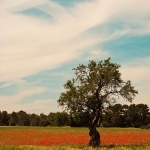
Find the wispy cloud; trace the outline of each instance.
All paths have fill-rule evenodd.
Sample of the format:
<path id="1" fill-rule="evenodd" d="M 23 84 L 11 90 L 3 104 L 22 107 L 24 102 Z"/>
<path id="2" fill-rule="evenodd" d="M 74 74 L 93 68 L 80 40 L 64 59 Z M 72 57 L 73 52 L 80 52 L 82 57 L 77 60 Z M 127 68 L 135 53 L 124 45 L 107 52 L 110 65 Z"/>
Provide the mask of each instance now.
<path id="1" fill-rule="evenodd" d="M 41 94 L 48 91 L 48 89 L 42 88 L 36 88 L 32 89 L 27 89 L 19 92 L 13 95 L 7 96 L 6 95 L 4 96 L 1 95 L 0 98 L 0 104 L 1 102 L 0 110 L 7 110 L 10 114 L 13 111 L 17 111 L 15 112 L 22 110 L 27 111 L 29 113 L 35 113 L 39 114 L 43 112 L 44 113 L 48 114 L 50 111 L 53 112 L 60 111 L 61 109 L 56 102 L 56 100 L 48 99 L 39 99 L 41 98 L 34 100 L 34 99 L 29 101 L 28 99 L 26 102 L 25 98 L 27 99 L 38 94 Z"/>
<path id="2" fill-rule="evenodd" d="M 6 88 L 12 85 L 16 85 L 17 88 L 14 94 L 8 95 L 1 94 L 0 99 L 1 105 L 0 109 L 15 110 L 23 109 L 29 110 L 30 108 L 42 110 L 45 106 L 48 111 L 48 105 L 56 107 L 56 101 L 50 100 L 44 98 L 31 101 L 27 104 L 21 104 L 22 100 L 33 95 L 41 94 L 52 89 L 55 90 L 54 86 L 48 78 L 48 76 L 37 79 L 33 79 L 40 75 L 38 74 L 47 70 L 57 70 L 56 74 L 59 76 L 51 74 L 50 78 L 58 81 L 56 82 L 65 82 L 69 78 L 73 76 L 70 74 L 74 72 L 63 70 L 66 66 L 66 64 L 75 64 L 87 62 L 87 61 L 92 59 L 99 60 L 103 60 L 112 55 L 105 47 L 101 47 L 102 44 L 115 40 L 125 36 L 129 37 L 134 36 L 150 36 L 150 1 L 148 0 L 127 0 L 123 1 L 117 0 L 111 1 L 99 0 L 79 2 L 65 7 L 53 1 L 43 0 L 25 0 L 27 1 L 19 0 L 12 1 L 10 0 L 2 0 L 0 3 L 0 67 L 0 88 Z M 150 75 L 150 59 L 148 55 L 144 58 L 137 58 L 126 64 L 122 63 L 121 71 L 125 80 L 131 80 L 139 90 L 140 95 L 136 98 L 139 103 L 141 99 L 143 97 L 149 96 L 147 88 L 149 87 Z M 37 10 L 37 9 L 43 13 L 48 14 L 46 17 L 39 15 L 32 15 L 29 10 Z M 55 85 L 59 93 L 62 87 L 57 87 L 59 85 Z M 31 76 L 32 83 L 27 79 Z M 58 80 L 58 78 L 64 79 L 65 81 Z M 62 71 L 57 71 L 58 67 Z M 44 85 L 50 83 L 48 86 Z M 114 55 L 120 55 L 115 53 Z"/>
<path id="3" fill-rule="evenodd" d="M 53 2 L 46 1 L 16 1 L 12 3 L 10 0 L 2 1 L 1 10 L 1 18 L 0 31 L 1 35 L 0 40 L 0 54 L 1 58 L 0 61 L 1 67 L 0 72 L 1 76 L 0 81 L 5 81 L 12 80 L 20 78 L 34 74 L 42 70 L 51 69 L 61 65 L 78 57 L 84 52 L 86 48 L 100 42 L 126 34 L 140 33 L 141 34 L 149 31 L 148 28 L 148 24 L 144 24 L 142 20 L 147 20 L 149 12 L 148 5 L 149 2 L 145 0 L 145 2 L 135 1 L 129 1 L 121 2 L 117 0 L 112 2 L 104 1 L 96 1 L 84 3 L 79 3 L 73 7 L 66 9 Z M 125 17 L 121 20 L 128 21 L 133 22 L 134 25 L 137 20 L 141 25 L 138 29 L 134 30 L 129 27 L 125 28 L 122 30 L 116 31 L 110 35 L 105 34 L 97 36 L 85 36 L 83 33 L 88 30 L 95 26 L 108 22 L 112 21 L 114 19 L 119 20 L 121 17 Z M 49 14 L 53 16 L 53 20 L 46 20 L 39 18 L 30 17 L 23 14 L 15 13 L 32 7 L 36 7 Z M 137 31 L 141 28 L 144 31 Z M 117 3 L 119 7 L 115 7 Z M 134 5 L 134 8 L 129 7 Z M 133 21 L 132 16 L 135 21 Z M 139 19 L 144 18 L 141 20 Z"/>
<path id="4" fill-rule="evenodd" d="M 3 104 L 4 105 L 8 105 L 9 103 L 9 105 L 17 102 L 21 102 L 23 98 L 29 97 L 33 95 L 41 93 L 47 90 L 48 89 L 42 88 L 36 88 L 32 89 L 29 89 L 21 91 L 16 94 L 9 96 L 0 96 L 0 100 L 1 104 Z M 2 108 L 4 107 L 1 105 L 1 109 Z"/>
<path id="5" fill-rule="evenodd" d="M 126 64 L 122 64 L 121 70 L 123 78 L 126 80 L 130 80 L 134 82 L 136 82 L 149 81 L 148 84 L 150 81 L 150 57 L 146 57 L 148 58 L 143 58 L 137 59 L 131 62 L 132 61 L 128 62 L 124 63 Z"/>
<path id="6" fill-rule="evenodd" d="M 150 103 L 149 99 L 150 95 L 149 91 L 150 83 L 150 58 L 149 57 L 142 59 L 142 58 L 135 60 L 137 61 L 129 62 L 127 63 L 122 65 L 121 69 L 122 77 L 125 81 L 130 80 L 135 87 L 136 91 L 137 89 L 139 94 L 138 94 L 133 102 L 134 103 L 138 104 L 139 103 L 144 103 L 149 105 L 150 107 Z"/>
<path id="7" fill-rule="evenodd" d="M 31 101 L 32 102 L 21 104 L 23 103 L 14 103 L 10 105 L 3 105 L 3 106 L 1 109 L 0 107 L 1 111 L 6 110 L 10 113 L 14 111 L 17 112 L 21 110 L 25 111 L 29 113 L 34 113 L 38 114 L 42 113 L 49 114 L 51 112 L 63 111 L 62 110 L 59 106 L 58 108 L 58 105 L 55 100 L 53 100 L 49 99 L 45 100 L 41 99 L 43 100 Z"/>

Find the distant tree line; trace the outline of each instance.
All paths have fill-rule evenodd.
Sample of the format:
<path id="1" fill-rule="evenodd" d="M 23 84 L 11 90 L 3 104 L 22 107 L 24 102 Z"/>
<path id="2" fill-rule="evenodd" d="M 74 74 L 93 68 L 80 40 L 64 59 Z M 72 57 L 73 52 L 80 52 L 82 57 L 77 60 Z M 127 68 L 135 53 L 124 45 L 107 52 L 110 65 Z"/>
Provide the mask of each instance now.
<path id="1" fill-rule="evenodd" d="M 87 126 L 86 122 L 88 122 L 86 115 L 79 115 L 79 114 L 75 116 L 70 115 L 65 112 L 59 112 L 55 113 L 51 112 L 47 115 L 46 116 L 43 112 L 39 115 L 32 113 L 34 114 L 27 114 L 25 111 L 21 110 L 22 111 L 9 113 L 6 111 L 0 111 L 0 126 L 50 126 L 63 126 L 80 127 Z M 102 122 L 101 124 L 97 124 L 97 126 L 110 127 L 138 127 L 147 126 L 150 122 L 150 116 L 149 107 L 145 104 L 140 104 L 134 105 L 136 104 L 127 105 L 115 104 L 115 105 L 103 108 Z"/>
<path id="2" fill-rule="evenodd" d="M 126 105 L 117 104 L 110 107 L 104 109 L 103 114 L 103 119 L 102 126 L 107 127 L 140 127 L 148 125 L 150 122 L 150 114 L 148 106 L 145 104 L 140 104 L 134 105 L 136 104 L 131 104 L 130 106 Z"/>
<path id="3" fill-rule="evenodd" d="M 18 112 L 13 112 L 9 114 L 7 111 L 0 111 L 0 126 L 46 126 L 69 126 L 69 115 L 65 112 L 59 112 L 55 113 L 51 112 L 47 115 L 46 115 L 43 113 L 42 113 L 39 115 L 32 113 L 34 114 L 28 114 L 24 111 L 22 110 Z"/>
<path id="4" fill-rule="evenodd" d="M 103 123 L 99 124 L 97 124 L 97 126 L 108 127 L 137 127 L 148 126 L 146 125 L 150 124 L 150 116 L 149 107 L 145 104 L 140 104 L 134 105 L 136 104 L 127 105 L 115 104 L 115 105 L 103 108 L 102 115 L 102 121 L 98 121 Z M 70 119 L 71 120 L 70 125 L 73 126 L 85 126 L 87 121 L 83 114 L 82 116 L 78 115 L 79 116 L 75 116 Z"/>

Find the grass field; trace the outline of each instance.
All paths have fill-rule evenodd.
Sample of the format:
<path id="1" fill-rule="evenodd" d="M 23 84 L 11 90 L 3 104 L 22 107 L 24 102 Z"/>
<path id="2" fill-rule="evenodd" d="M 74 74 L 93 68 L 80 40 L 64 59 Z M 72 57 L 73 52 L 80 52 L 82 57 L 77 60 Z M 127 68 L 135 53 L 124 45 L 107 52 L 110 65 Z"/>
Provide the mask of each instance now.
<path id="1" fill-rule="evenodd" d="M 89 132 L 87 128 L 81 128 L 59 127 L 0 127 L 0 149 L 7 150 L 20 150 L 27 149 L 31 150 L 33 149 L 50 150 L 54 149 L 59 150 L 75 150 L 81 149 L 88 150 L 92 150 L 92 148 L 87 146 L 89 139 L 88 132 Z M 144 150 L 142 149 L 150 150 L 150 130 L 147 130 L 135 128 L 98 128 L 99 133 L 100 131 L 101 137 L 101 144 L 100 148 L 95 148 L 97 149 L 104 150 L 108 149 L 113 150 Z"/>

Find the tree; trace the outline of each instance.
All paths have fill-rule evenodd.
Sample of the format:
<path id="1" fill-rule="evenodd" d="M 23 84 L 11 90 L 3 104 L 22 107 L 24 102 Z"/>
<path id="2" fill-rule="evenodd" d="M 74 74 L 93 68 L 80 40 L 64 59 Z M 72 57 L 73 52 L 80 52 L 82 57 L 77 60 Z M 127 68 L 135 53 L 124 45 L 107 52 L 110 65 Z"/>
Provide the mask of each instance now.
<path id="1" fill-rule="evenodd" d="M 28 114 L 24 111 L 22 110 L 21 110 L 17 113 L 18 119 L 18 125 L 21 126 L 30 126 L 30 118 Z"/>
<path id="2" fill-rule="evenodd" d="M 147 105 L 145 104 L 140 104 L 134 105 L 136 104 L 131 104 L 130 106 L 126 105 L 116 104 L 115 105 L 107 107 L 103 110 L 103 119 L 102 126 L 107 127 L 143 127 L 147 125 L 148 125 L 149 121 L 149 109 Z"/>
<path id="3" fill-rule="evenodd" d="M 56 123 L 56 125 L 60 127 L 61 126 L 69 125 L 68 124 L 68 114 L 64 112 L 57 112 L 55 115 L 56 119 L 55 117 Z"/>
<path id="4" fill-rule="evenodd" d="M 122 113 L 121 117 L 122 119 L 122 123 L 121 127 L 129 127 L 130 126 L 129 117 L 128 119 L 128 114 L 129 106 L 125 104 L 125 105 L 122 106 Z"/>
<path id="5" fill-rule="evenodd" d="M 0 110 L 0 126 L 2 126 L 3 125 L 2 120 L 2 112 Z"/>
<path id="6" fill-rule="evenodd" d="M 3 126 L 9 126 L 9 115 L 7 111 L 2 111 L 1 115 L 2 123 Z"/>
<path id="7" fill-rule="evenodd" d="M 39 116 L 33 113 L 33 114 L 30 115 L 30 126 L 39 126 L 40 118 Z"/>
<path id="8" fill-rule="evenodd" d="M 89 63 L 87 66 L 82 64 L 82 65 L 77 66 L 79 67 L 73 69 L 75 72 L 76 78 L 71 80 L 68 80 L 64 86 L 66 90 L 65 92 L 62 92 L 58 100 L 58 105 L 63 106 L 65 110 L 69 112 L 72 117 L 74 117 L 79 114 L 87 118 L 87 124 L 89 128 L 89 134 L 91 138 L 90 142 L 88 143 L 92 146 L 99 146 L 100 142 L 100 136 L 96 129 L 96 125 L 100 122 L 101 124 L 102 120 L 102 111 L 104 106 L 107 106 L 111 104 L 117 100 L 120 96 L 131 103 L 137 93 L 138 93 L 131 84 L 131 82 L 129 81 L 123 81 L 121 77 L 121 73 L 119 71 L 120 65 L 115 63 L 111 63 L 109 58 L 106 60 L 97 62 L 92 60 L 93 61 L 89 61 Z"/>
<path id="9" fill-rule="evenodd" d="M 137 120 L 139 123 L 139 127 L 145 125 L 149 124 L 148 123 L 148 117 L 147 117 L 149 110 L 148 106 L 145 104 L 137 104 L 136 107 L 137 114 L 138 118 L 137 116 Z"/>
<path id="10" fill-rule="evenodd" d="M 111 120 L 112 116 L 113 118 L 113 113 L 111 109 L 111 106 L 107 107 L 105 107 L 103 111 L 103 117 L 102 115 L 103 120 L 102 121 L 102 126 L 105 127 L 111 127 L 112 126 L 111 123 L 112 125 Z"/>
<path id="11" fill-rule="evenodd" d="M 87 120 L 86 116 L 82 113 L 83 114 L 70 115 L 70 126 L 73 127 L 85 127 L 86 126 L 88 121 Z M 83 117 L 84 116 L 86 117 Z"/>
<path id="12" fill-rule="evenodd" d="M 48 119 L 47 115 L 46 115 L 43 113 L 41 113 L 40 116 L 40 120 L 39 124 L 40 126 L 44 126 L 45 127 L 50 125 L 50 123 Z"/>
<path id="13" fill-rule="evenodd" d="M 113 113 L 113 115 L 111 119 L 111 124 L 113 127 L 117 127 L 121 126 L 121 115 L 122 105 L 120 104 L 115 104 L 117 105 L 113 105 L 111 108 L 111 109 Z"/>
<path id="14" fill-rule="evenodd" d="M 55 113 L 51 112 L 48 114 L 48 120 L 50 124 L 50 126 L 56 126 L 56 120 Z"/>
<path id="15" fill-rule="evenodd" d="M 10 126 L 14 126 L 18 124 L 18 117 L 17 113 L 13 111 L 10 115 L 9 124 Z"/>
<path id="16" fill-rule="evenodd" d="M 149 113 L 149 109 L 147 105 L 145 104 L 136 104 L 138 105 L 133 104 L 129 106 L 128 117 L 131 123 L 131 126 L 134 127 L 140 127 L 148 124 L 148 116 L 147 116 Z"/>

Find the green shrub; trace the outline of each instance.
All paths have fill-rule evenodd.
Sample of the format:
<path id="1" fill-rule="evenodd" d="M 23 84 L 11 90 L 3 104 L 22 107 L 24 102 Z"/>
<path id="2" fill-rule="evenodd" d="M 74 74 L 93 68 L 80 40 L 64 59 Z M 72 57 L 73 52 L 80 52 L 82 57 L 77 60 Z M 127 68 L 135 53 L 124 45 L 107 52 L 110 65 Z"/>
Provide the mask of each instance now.
<path id="1" fill-rule="evenodd" d="M 146 129 L 150 129 L 150 124 L 149 124 L 144 128 Z"/>
<path id="2" fill-rule="evenodd" d="M 141 129 L 150 129 L 150 124 L 149 124 L 145 126 L 141 126 Z"/>

